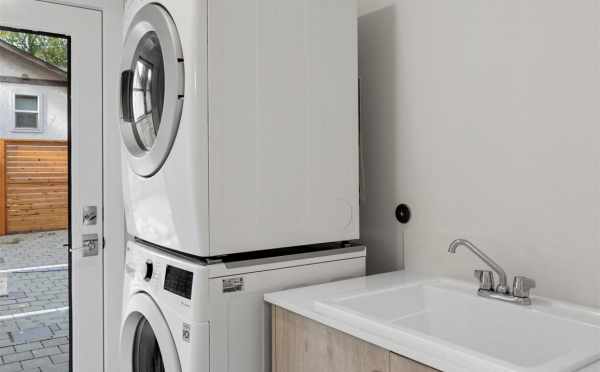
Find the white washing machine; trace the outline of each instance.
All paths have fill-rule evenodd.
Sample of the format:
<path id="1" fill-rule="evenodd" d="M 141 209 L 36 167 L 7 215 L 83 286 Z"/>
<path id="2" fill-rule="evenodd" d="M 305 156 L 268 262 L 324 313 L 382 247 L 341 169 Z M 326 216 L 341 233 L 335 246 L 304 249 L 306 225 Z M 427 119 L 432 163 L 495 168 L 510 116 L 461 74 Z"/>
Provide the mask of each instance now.
<path id="1" fill-rule="evenodd" d="M 308 252 L 298 252 L 248 260 L 216 261 L 193 259 L 137 243 L 129 242 L 126 255 L 124 306 L 121 336 L 120 372 L 271 372 L 270 333 L 270 308 L 263 300 L 263 295 L 268 292 L 365 275 L 365 248 L 359 246 Z"/>
<path id="2" fill-rule="evenodd" d="M 130 0 L 126 8 L 121 90 L 124 194 L 129 235 L 160 246 L 202 257 L 217 256 L 241 252 L 355 239 L 359 236 L 357 68 L 357 0 L 315 0 L 293 1 L 267 0 Z"/>

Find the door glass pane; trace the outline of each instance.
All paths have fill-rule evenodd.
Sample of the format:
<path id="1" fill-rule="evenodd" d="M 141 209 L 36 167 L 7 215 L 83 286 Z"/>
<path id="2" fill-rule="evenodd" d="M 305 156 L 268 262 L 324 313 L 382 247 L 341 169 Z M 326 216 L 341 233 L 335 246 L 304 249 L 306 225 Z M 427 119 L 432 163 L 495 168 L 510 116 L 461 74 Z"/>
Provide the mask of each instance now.
<path id="1" fill-rule="evenodd" d="M 38 97 L 36 96 L 20 95 L 16 95 L 15 98 L 15 106 L 16 110 L 37 111 L 38 109 Z"/>
<path id="2" fill-rule="evenodd" d="M 137 327 L 134 340 L 133 357 L 133 372 L 165 372 L 165 370 L 159 345 L 153 330 L 149 322 L 143 317 Z"/>
<path id="3" fill-rule="evenodd" d="M 160 127 L 164 97 L 164 64 L 162 51 L 159 40 L 155 32 L 148 32 L 142 39 L 138 45 L 134 58 L 134 76 L 132 96 L 134 122 L 133 127 L 136 138 L 140 147 L 144 150 L 149 151 L 153 147 Z"/>
<path id="4" fill-rule="evenodd" d="M 36 129 L 38 126 L 38 113 L 19 112 L 15 112 L 15 127 L 21 129 Z"/>
<path id="5" fill-rule="evenodd" d="M 7 121 L 14 120 L 15 132 L 0 132 L 0 151 L 6 154 L 5 160 L 0 166 L 0 172 L 7 173 L 16 168 L 22 177 L 6 177 L 5 186 L 0 192 L 0 197 L 5 200 L 5 221 L 0 226 L 0 331 L 0 371 L 69 371 L 71 326 L 69 284 L 71 264 L 67 245 L 69 241 L 69 141 L 68 137 L 69 119 L 68 90 L 69 42 L 64 38 L 31 32 L 2 29 L 0 24 L 0 39 L 32 58 L 37 58 L 52 66 L 56 86 L 48 87 L 32 85 L 15 88 L 26 89 L 28 94 L 15 94 L 13 86 L 0 83 L 0 105 L 14 106 Z M 27 59 L 0 59 L 0 70 L 10 78 L 19 79 L 27 72 Z M 52 135 L 35 131 L 43 118 L 39 116 L 38 97 L 43 97 L 52 103 L 42 110 L 52 121 Z"/>

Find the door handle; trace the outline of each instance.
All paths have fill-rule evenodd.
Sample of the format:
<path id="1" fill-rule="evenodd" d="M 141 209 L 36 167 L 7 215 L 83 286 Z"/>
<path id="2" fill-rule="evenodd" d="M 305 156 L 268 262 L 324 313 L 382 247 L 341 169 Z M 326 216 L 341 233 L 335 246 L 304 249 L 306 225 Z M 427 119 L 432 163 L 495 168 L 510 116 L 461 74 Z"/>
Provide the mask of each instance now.
<path id="1" fill-rule="evenodd" d="M 124 70 L 121 75 L 121 104 L 122 118 L 124 122 L 134 123 L 133 104 L 132 99 L 133 87 L 135 72 L 132 70 Z"/>
<path id="2" fill-rule="evenodd" d="M 69 252 L 72 253 L 79 251 L 82 251 L 82 256 L 87 257 L 98 256 L 99 252 L 99 241 L 98 234 L 87 234 L 82 236 L 82 245 L 78 247 L 71 248 L 69 244 L 64 244 L 65 247 L 69 247 Z"/>

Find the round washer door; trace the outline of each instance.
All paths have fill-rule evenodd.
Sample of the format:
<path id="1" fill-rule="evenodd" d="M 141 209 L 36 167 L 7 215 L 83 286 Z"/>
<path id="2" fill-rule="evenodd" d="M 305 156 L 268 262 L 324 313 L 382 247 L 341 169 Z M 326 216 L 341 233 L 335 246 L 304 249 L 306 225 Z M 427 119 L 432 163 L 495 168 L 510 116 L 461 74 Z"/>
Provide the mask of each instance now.
<path id="1" fill-rule="evenodd" d="M 167 323 L 158 307 L 148 294 L 142 293 L 137 293 L 130 299 L 121 331 L 121 349 L 120 363 L 122 372 L 182 372 L 179 358 L 173 337 Z"/>
<path id="2" fill-rule="evenodd" d="M 184 69 L 182 49 L 176 26 L 168 12 L 158 4 L 148 4 L 139 10 L 132 22 L 124 44 L 121 80 L 121 132 L 124 144 L 128 152 L 129 164 L 133 171 L 142 177 L 149 177 L 158 172 L 170 153 L 180 123 L 184 93 Z"/>

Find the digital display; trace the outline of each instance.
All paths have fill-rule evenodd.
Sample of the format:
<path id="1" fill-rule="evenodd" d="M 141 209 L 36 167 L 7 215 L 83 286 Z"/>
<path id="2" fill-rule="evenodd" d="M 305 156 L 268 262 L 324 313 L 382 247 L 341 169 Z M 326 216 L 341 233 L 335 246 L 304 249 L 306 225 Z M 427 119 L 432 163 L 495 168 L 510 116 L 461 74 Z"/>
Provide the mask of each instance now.
<path id="1" fill-rule="evenodd" d="M 191 299 L 192 294 L 193 274 L 194 273 L 171 266 L 167 266 L 165 277 L 164 289 L 179 296 L 183 297 L 187 299 Z"/>

